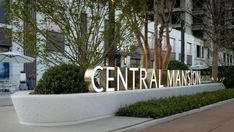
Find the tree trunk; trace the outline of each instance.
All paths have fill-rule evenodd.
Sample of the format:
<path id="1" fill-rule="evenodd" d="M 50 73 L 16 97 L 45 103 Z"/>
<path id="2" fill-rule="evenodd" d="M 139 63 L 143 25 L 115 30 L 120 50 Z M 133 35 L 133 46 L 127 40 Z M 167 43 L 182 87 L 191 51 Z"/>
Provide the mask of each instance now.
<path id="1" fill-rule="evenodd" d="M 163 60 L 162 71 L 162 78 L 161 82 L 162 80 L 161 84 L 166 85 L 167 85 L 167 70 L 170 59 L 171 53 L 172 47 L 171 49 L 170 41 L 169 26 L 168 24 L 166 27 L 166 45 L 167 43 L 166 48 L 166 53 Z"/>
<path id="2" fill-rule="evenodd" d="M 108 13 L 109 13 L 108 15 L 109 19 L 108 34 L 109 35 L 108 40 L 108 49 L 109 47 L 108 60 L 109 66 L 114 66 L 115 68 L 116 64 L 116 60 L 115 56 L 116 50 L 116 45 L 114 41 L 115 39 L 115 10 L 114 3 L 111 1 L 109 1 L 109 7 L 108 7 L 109 9 Z"/>
<path id="3" fill-rule="evenodd" d="M 159 37 L 158 41 L 159 39 L 158 44 L 158 49 L 157 47 L 158 51 L 158 59 L 156 60 L 158 60 L 157 64 L 158 62 L 157 66 L 158 64 L 158 69 L 162 69 L 162 42 L 163 36 L 164 26 L 161 26 L 159 32 Z"/>
<path id="4" fill-rule="evenodd" d="M 144 68 L 146 67 L 146 62 L 145 59 L 146 61 L 145 52 L 143 48 L 142 47 L 140 52 L 141 56 L 141 67 Z"/>
<path id="5" fill-rule="evenodd" d="M 214 48 L 212 52 L 212 57 L 213 55 L 212 62 L 212 81 L 215 82 L 217 81 L 218 67 L 218 53 L 217 48 Z M 215 45 L 214 47 L 216 47 Z"/>
<path id="6" fill-rule="evenodd" d="M 170 59 L 172 48 L 170 42 L 170 36 L 169 29 L 169 25 L 167 25 L 166 30 L 166 44 L 167 42 L 166 49 L 166 54 L 164 58 L 163 63 L 162 69 L 165 70 L 167 70 Z"/>
<path id="7" fill-rule="evenodd" d="M 155 69 L 159 69 L 159 62 L 158 64 L 159 60 L 159 56 L 158 58 L 159 54 L 159 45 L 158 40 L 159 42 L 158 37 L 158 18 L 159 20 L 157 9 L 158 8 L 157 5 L 157 3 L 158 5 L 157 0 L 154 0 L 154 67 Z"/>
<path id="8" fill-rule="evenodd" d="M 212 58 L 213 56 L 212 61 L 212 80 L 213 82 L 217 82 L 218 67 L 218 48 L 220 44 L 220 38 L 219 33 L 217 28 L 215 28 L 214 33 L 215 31 L 214 37 L 215 35 L 215 39 L 214 40 L 216 41 L 213 41 L 213 45 Z"/>
<path id="9" fill-rule="evenodd" d="M 213 82 L 217 82 L 218 68 L 218 49 L 220 45 L 220 30 L 218 24 L 219 26 L 219 21 L 215 19 L 212 21 L 216 22 L 214 24 L 214 34 L 213 45 L 212 58 L 213 56 L 212 61 L 212 80 Z"/>
<path id="10" fill-rule="evenodd" d="M 145 67 L 147 70 L 150 66 L 150 51 L 148 43 L 148 23 L 147 10 L 145 13 L 145 17 L 144 28 L 145 26 L 144 31 L 144 41 L 145 55 Z"/>

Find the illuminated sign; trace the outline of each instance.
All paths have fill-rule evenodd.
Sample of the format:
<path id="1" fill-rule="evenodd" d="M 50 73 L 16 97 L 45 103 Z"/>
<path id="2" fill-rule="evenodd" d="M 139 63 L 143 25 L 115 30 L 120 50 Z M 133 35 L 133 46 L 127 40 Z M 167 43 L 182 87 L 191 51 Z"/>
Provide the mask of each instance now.
<path id="1" fill-rule="evenodd" d="M 182 86 L 197 85 L 201 83 L 201 80 L 200 71 L 184 70 L 157 70 L 153 69 L 137 68 L 131 68 L 109 67 L 104 67 L 98 66 L 96 67 L 91 69 L 87 69 L 87 70 L 85 74 L 85 81 L 87 85 L 90 92 L 108 92 L 124 90 L 146 89 L 165 87 L 165 86 L 169 87 Z M 162 80 L 163 75 L 166 79 L 166 81 L 164 81 L 164 85 L 162 85 Z M 102 82 L 100 83 L 96 83 L 98 82 L 96 78 L 99 78 L 99 82 Z"/>

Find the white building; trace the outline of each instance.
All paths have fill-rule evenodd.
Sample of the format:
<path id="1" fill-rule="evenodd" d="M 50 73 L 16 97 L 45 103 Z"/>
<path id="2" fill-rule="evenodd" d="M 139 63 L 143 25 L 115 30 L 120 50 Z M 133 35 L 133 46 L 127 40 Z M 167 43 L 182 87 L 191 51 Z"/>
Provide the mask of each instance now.
<path id="1" fill-rule="evenodd" d="M 185 62 L 183 62 L 189 66 L 192 66 L 201 65 L 205 67 L 211 66 L 212 64 L 211 59 L 212 61 L 212 54 L 210 46 L 207 44 L 202 40 L 193 36 L 193 35 L 185 33 Z M 171 60 L 180 60 L 181 52 L 181 34 L 180 30 L 172 29 L 170 33 L 170 41 L 172 48 Z M 234 61 L 233 51 L 224 48 L 219 51 L 219 64 L 220 66 L 225 65 L 232 65 L 234 64 L 233 59 Z M 149 40 L 149 46 L 151 50 L 151 61 L 152 65 L 151 66 L 153 65 L 153 55 L 154 35 L 153 36 L 154 29 L 154 25 L 153 23 L 149 23 L 149 34 L 148 32 Z M 137 54 L 132 56 L 131 59 L 132 66 L 137 66 L 140 62 L 140 53 Z M 166 38 L 164 33 L 162 42 L 163 46 L 162 46 L 164 53 L 166 49 Z"/>

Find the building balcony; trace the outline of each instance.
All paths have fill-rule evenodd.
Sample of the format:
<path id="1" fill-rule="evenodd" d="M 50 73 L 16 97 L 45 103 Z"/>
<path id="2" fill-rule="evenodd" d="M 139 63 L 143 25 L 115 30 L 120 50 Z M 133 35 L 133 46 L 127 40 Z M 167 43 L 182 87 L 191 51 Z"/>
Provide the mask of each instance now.
<path id="1" fill-rule="evenodd" d="M 181 24 L 179 23 L 177 24 L 172 24 L 172 27 L 175 29 L 180 30 L 181 28 Z"/>
<path id="2" fill-rule="evenodd" d="M 196 23 L 192 25 L 192 29 L 193 31 L 200 30 L 204 30 L 204 24 L 202 23 Z"/>
<path id="3" fill-rule="evenodd" d="M 192 11 L 193 15 L 205 15 L 205 12 L 203 8 L 194 8 Z"/>
<path id="4" fill-rule="evenodd" d="M 173 9 L 173 12 L 179 12 L 183 11 L 181 7 L 177 7 Z"/>
<path id="5" fill-rule="evenodd" d="M 227 29 L 231 30 L 234 29 L 234 25 L 230 24 L 231 25 L 228 25 Z"/>

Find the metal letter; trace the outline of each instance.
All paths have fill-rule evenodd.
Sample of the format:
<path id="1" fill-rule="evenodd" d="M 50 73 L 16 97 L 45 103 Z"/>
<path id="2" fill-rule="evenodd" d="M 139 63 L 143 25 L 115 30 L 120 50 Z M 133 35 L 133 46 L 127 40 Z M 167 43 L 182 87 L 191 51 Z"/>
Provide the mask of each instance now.
<path id="1" fill-rule="evenodd" d="M 135 88 L 135 82 L 136 84 L 135 79 L 135 72 L 138 71 L 138 68 L 128 68 L 130 69 L 128 70 L 133 72 L 133 78 L 132 76 L 133 80 L 133 85 L 132 83 L 133 87 L 132 89 L 134 90 Z"/>
<path id="2" fill-rule="evenodd" d="M 125 70 L 125 81 L 124 78 L 119 67 L 117 67 L 117 90 L 118 92 L 120 88 L 119 87 L 120 83 L 119 85 L 120 81 L 119 81 L 121 77 L 121 80 L 125 88 L 125 90 L 128 90 L 128 84 L 127 86 L 128 82 L 127 83 L 128 79 L 128 75 L 127 77 L 128 72 L 127 74 L 128 71 L 126 67 Z"/>
<path id="3" fill-rule="evenodd" d="M 157 86 L 157 80 L 155 72 L 155 70 L 153 69 L 150 82 L 150 87 L 148 88 L 152 88 L 152 84 L 154 81 L 156 88 Z"/>
<path id="4" fill-rule="evenodd" d="M 109 92 L 115 91 L 115 88 L 109 88 L 109 81 L 114 81 L 114 77 L 109 77 L 110 75 L 110 70 L 112 70 L 112 71 L 116 69 L 113 67 L 106 67 L 106 91 Z"/>
<path id="5" fill-rule="evenodd" d="M 140 89 L 142 89 L 142 82 L 143 82 L 146 89 L 148 88 L 147 83 L 146 85 L 147 72 L 145 68 L 140 68 Z M 144 71 L 145 75 L 143 78 L 142 75 Z"/>
<path id="6" fill-rule="evenodd" d="M 95 75 L 97 70 L 102 70 L 104 69 L 100 66 L 98 66 L 93 69 L 87 69 L 85 73 L 85 78 L 84 76 L 86 84 L 90 92 L 102 92 L 105 90 L 101 87 L 102 88 L 97 88 L 95 84 Z"/>
<path id="7" fill-rule="evenodd" d="M 174 79 L 175 81 L 174 77 L 175 79 L 174 70 L 168 70 L 167 74 L 168 72 L 168 78 L 167 85 L 168 87 L 172 87 L 174 84 Z"/>

